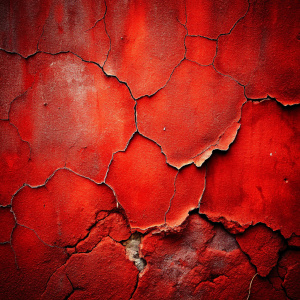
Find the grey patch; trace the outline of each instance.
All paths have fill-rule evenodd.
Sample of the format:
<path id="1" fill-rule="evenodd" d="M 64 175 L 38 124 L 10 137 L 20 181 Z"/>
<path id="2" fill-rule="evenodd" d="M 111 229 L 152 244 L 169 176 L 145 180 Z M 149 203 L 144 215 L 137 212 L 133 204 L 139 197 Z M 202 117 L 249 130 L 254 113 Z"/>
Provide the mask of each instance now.
<path id="1" fill-rule="evenodd" d="M 129 260 L 134 262 L 136 264 L 135 265 L 140 272 L 143 271 L 146 265 L 146 261 L 142 258 L 139 255 L 139 249 L 141 241 L 141 234 L 137 232 L 135 233 L 133 233 L 129 239 L 123 243 L 126 249 L 126 254 Z"/>
<path id="2" fill-rule="evenodd" d="M 223 251 L 228 252 L 230 252 L 234 250 L 239 248 L 237 243 L 234 237 L 228 233 L 221 227 L 218 226 L 216 229 L 216 233 L 214 237 L 211 242 L 210 241 L 209 247 L 214 249 Z"/>

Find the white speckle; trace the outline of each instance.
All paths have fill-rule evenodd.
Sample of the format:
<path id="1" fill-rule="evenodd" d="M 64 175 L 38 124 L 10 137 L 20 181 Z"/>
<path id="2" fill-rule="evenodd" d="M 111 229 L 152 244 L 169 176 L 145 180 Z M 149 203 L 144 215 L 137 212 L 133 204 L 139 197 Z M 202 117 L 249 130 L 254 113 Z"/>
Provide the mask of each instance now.
<path id="1" fill-rule="evenodd" d="M 270 153 L 270 156 L 272 156 L 272 153 Z"/>
<path id="2" fill-rule="evenodd" d="M 166 129 L 164 126 L 163 130 L 165 131 Z"/>

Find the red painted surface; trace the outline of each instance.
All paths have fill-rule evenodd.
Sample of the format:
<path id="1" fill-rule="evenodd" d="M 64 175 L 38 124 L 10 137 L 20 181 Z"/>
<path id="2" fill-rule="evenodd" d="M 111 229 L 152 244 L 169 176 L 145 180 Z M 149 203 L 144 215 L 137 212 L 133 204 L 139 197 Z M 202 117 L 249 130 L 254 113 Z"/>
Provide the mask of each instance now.
<path id="1" fill-rule="evenodd" d="M 133 299 L 166 299 L 200 299 L 227 299 L 234 298 L 245 299 L 248 292 L 247 289 L 251 278 L 255 273 L 254 267 L 249 262 L 246 256 L 239 248 L 234 238 L 227 233 L 220 227 L 215 227 L 197 215 L 191 215 L 183 227 L 181 232 L 157 233 L 150 234 L 144 239 L 141 251 L 147 261 L 148 264 L 139 282 L 136 293 L 134 295 Z"/>
<path id="2" fill-rule="evenodd" d="M 116 204 L 113 192 L 105 185 L 98 185 L 67 170 L 58 170 L 50 180 L 44 186 L 36 188 L 25 187 L 14 197 L 12 208 L 15 213 L 15 216 L 18 223 L 34 230 L 39 237 L 46 243 L 53 246 L 73 246 L 87 235 L 90 228 L 95 222 L 98 214 L 102 211 L 109 211 L 115 208 Z M 31 205 L 31 209 L 26 208 Z M 34 217 L 39 215 L 39 219 Z"/>
<path id="3" fill-rule="evenodd" d="M 252 224 L 261 222 L 274 230 L 279 230 L 288 239 L 293 233 L 300 235 L 300 223 L 295 221 L 300 214 L 299 199 L 300 194 L 299 187 L 299 127 L 300 107 L 286 108 L 274 101 L 269 100 L 258 103 L 248 102 L 243 106 L 241 123 L 241 127 L 235 141 L 230 148 L 227 153 L 218 153 L 207 163 L 206 188 L 200 206 L 200 212 L 205 213 L 211 220 L 220 221 L 229 229 L 233 229 L 233 232 L 242 230 L 235 222 L 245 228 Z"/>
<path id="4" fill-rule="evenodd" d="M 106 73 L 117 76 L 122 81 L 126 82 L 129 86 L 135 99 L 145 95 L 152 95 L 166 84 L 174 68 L 184 57 L 185 50 L 184 41 L 186 31 L 183 25 L 185 17 L 184 1 L 174 0 L 165 0 L 143 1 L 137 0 L 129 2 L 115 0 L 107 2 L 107 11 L 106 20 L 107 28 L 111 41 L 111 49 L 106 63 L 104 69 Z"/>
<path id="5" fill-rule="evenodd" d="M 81 253 L 72 255 L 72 256 L 65 265 L 54 273 L 42 298 L 43 299 L 62 299 L 66 297 L 69 299 L 107 299 L 109 295 L 115 299 L 129 299 L 134 290 L 137 279 L 138 272 L 133 263 L 126 258 L 125 249 L 119 244 L 108 238 L 99 243 L 89 254 Z M 61 282 L 66 283 L 61 285 Z"/>
<path id="6" fill-rule="evenodd" d="M 137 299 L 204 299 L 273 300 L 300 299 L 300 238 L 299 105 L 299 1 L 194 0 L 72 1 L 67 0 L 13 1 L 0 0 L 0 300 L 43 299 Z"/>
<path id="7" fill-rule="evenodd" d="M 200 200 L 205 186 L 205 168 L 198 168 L 194 165 L 190 165 L 181 169 L 178 173 L 176 177 L 175 184 L 175 191 L 171 200 L 169 209 L 166 215 L 166 222 L 170 227 L 179 226 L 187 218 L 188 212 L 192 210 L 200 204 Z"/>
<path id="8" fill-rule="evenodd" d="M 166 164 L 165 156 L 161 152 L 160 147 L 153 142 L 136 133 L 125 152 L 120 152 L 114 155 L 113 163 L 110 166 L 106 183 L 115 191 L 116 197 L 119 202 L 125 210 L 131 226 L 135 228 L 146 229 L 150 227 L 158 226 L 164 224 L 165 218 L 165 214 L 167 211 L 174 192 L 174 182 L 176 174 L 176 170 Z"/>
<path id="9" fill-rule="evenodd" d="M 216 54 L 216 45 L 217 47 L 216 41 L 211 40 L 206 38 L 196 36 L 187 36 L 185 41 L 186 49 L 187 49 L 186 56 L 187 59 L 196 62 L 201 65 L 209 65 L 213 63 L 213 60 Z"/>
<path id="10" fill-rule="evenodd" d="M 283 239 L 278 232 L 274 232 L 263 224 L 259 224 L 255 226 L 248 228 L 245 233 L 236 237 L 237 242 L 241 248 L 250 258 L 252 264 L 256 266 L 258 274 L 263 277 L 266 277 L 272 269 L 277 263 L 279 256 L 279 252 L 284 250 L 286 248 Z"/>
<path id="11" fill-rule="evenodd" d="M 238 23 L 230 35 L 220 37 L 218 44 L 218 55 L 215 62 L 216 69 L 224 74 L 231 76 L 246 86 L 245 91 L 248 98 L 264 98 L 268 95 L 275 98 L 285 105 L 290 105 L 295 103 L 299 103 L 299 67 L 299 52 L 300 48 L 299 39 L 299 30 L 300 24 L 298 16 L 299 10 L 299 2 L 294 0 L 284 1 L 266 1 L 250 1 L 250 8 L 248 13 L 243 20 Z"/>
<path id="12" fill-rule="evenodd" d="M 9 242 L 11 239 L 11 235 L 13 231 L 15 224 L 14 216 L 13 215 L 10 211 L 10 208 L 6 207 L 0 207 L 0 226 L 1 230 L 0 235 L 0 243 L 2 243 Z"/>
<path id="13" fill-rule="evenodd" d="M 187 27 L 189 35 L 196 35 L 203 36 L 207 37 L 211 39 L 217 39 L 219 35 L 229 33 L 232 28 L 237 21 L 244 16 L 247 11 L 248 5 L 247 1 L 243 0 L 219 0 L 215 1 L 203 0 L 186 0 L 186 7 Z"/>
<path id="14" fill-rule="evenodd" d="M 39 50 L 52 53 L 67 52 L 72 52 L 79 56 L 84 60 L 96 62 L 102 66 L 107 57 L 107 53 L 109 49 L 109 38 L 105 32 L 104 15 L 106 10 L 105 1 L 95 1 L 91 0 L 87 1 L 77 1 L 73 3 L 61 0 L 59 1 L 53 1 L 48 17 L 44 25 L 43 31 L 39 43 Z"/>
<path id="15" fill-rule="evenodd" d="M 214 70 L 212 66 L 203 67 L 189 61 L 184 61 L 175 70 L 171 78 L 166 87 L 150 98 L 146 97 L 137 101 L 137 122 L 139 131 L 146 136 L 154 140 L 161 146 L 163 151 L 166 155 L 168 163 L 178 168 L 193 162 L 200 165 L 209 157 L 214 149 L 227 149 L 229 145 L 233 140 L 236 134 L 239 125 L 237 123 L 240 118 L 240 109 L 245 100 L 243 93 L 243 88 L 230 79 L 219 74 Z M 214 105 L 209 105 L 213 101 Z"/>

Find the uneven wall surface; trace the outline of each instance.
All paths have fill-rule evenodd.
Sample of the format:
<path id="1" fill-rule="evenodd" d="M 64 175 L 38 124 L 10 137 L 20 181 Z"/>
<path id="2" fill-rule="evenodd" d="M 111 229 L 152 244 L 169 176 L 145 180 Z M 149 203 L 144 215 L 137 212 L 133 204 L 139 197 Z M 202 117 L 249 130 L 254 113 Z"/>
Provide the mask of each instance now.
<path id="1" fill-rule="evenodd" d="M 150 299 L 227 299 L 262 300 L 300 299 L 300 150 L 300 75 L 300 2 L 296 0 L 184 0 L 0 0 L 0 157 L 0 299 Z"/>

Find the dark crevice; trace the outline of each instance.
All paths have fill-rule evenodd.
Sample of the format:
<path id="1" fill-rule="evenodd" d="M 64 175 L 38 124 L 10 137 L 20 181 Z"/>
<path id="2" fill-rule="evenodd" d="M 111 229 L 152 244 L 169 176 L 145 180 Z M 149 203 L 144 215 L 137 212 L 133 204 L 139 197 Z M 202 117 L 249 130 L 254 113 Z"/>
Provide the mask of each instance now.
<path id="1" fill-rule="evenodd" d="M 180 171 L 181 170 L 178 170 L 176 175 L 174 179 L 174 191 L 172 197 L 171 197 L 169 202 L 169 206 L 166 212 L 165 213 L 164 220 L 166 226 L 167 224 L 167 215 L 171 208 L 173 198 L 175 197 L 176 191 L 176 183 L 177 177 Z"/>
<path id="2" fill-rule="evenodd" d="M 139 281 L 140 272 L 139 274 L 138 272 L 137 276 L 136 281 L 133 292 L 131 294 L 129 300 L 131 300 L 133 297 L 138 287 Z"/>

